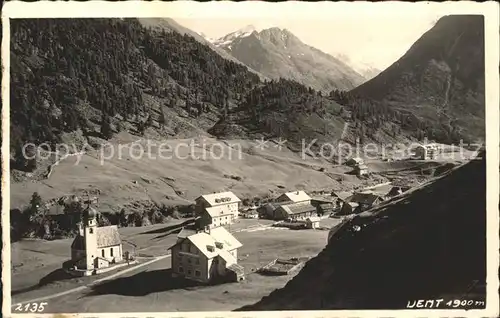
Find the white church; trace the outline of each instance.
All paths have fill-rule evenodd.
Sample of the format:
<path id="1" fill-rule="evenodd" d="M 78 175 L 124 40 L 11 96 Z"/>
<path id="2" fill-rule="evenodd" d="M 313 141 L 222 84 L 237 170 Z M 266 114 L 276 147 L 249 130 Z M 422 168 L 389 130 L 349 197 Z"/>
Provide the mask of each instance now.
<path id="1" fill-rule="evenodd" d="M 97 211 L 93 208 L 89 206 L 84 211 L 82 217 L 82 221 L 79 228 L 79 235 L 76 236 L 71 246 L 71 268 L 68 268 L 75 274 L 85 276 L 97 274 L 111 268 L 120 263 L 123 263 L 123 252 L 121 239 L 116 225 L 110 226 L 98 227 L 97 222 Z"/>

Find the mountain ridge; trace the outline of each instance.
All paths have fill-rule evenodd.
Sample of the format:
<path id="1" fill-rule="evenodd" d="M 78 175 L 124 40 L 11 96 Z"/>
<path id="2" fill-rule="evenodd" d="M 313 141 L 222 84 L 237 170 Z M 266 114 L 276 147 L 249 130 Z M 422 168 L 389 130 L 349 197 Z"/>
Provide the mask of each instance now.
<path id="1" fill-rule="evenodd" d="M 402 57 L 374 78 L 353 89 L 351 93 L 362 98 L 384 103 L 396 109 L 410 112 L 426 121 L 437 123 L 447 128 L 449 134 L 456 133 L 462 135 L 470 140 L 484 140 L 485 93 L 484 54 L 484 16 L 478 15 L 450 15 L 440 18 L 435 25 L 418 39 Z M 444 132 L 435 132 L 440 135 Z"/>
<path id="2" fill-rule="evenodd" d="M 272 79 L 284 78 L 294 80 L 304 85 L 327 93 L 333 89 L 351 89 L 362 83 L 365 79 L 345 63 L 318 49 L 304 43 L 296 36 L 286 28 L 272 27 L 258 31 L 254 28 L 241 29 L 230 33 L 213 42 L 219 47 L 253 69 Z"/>

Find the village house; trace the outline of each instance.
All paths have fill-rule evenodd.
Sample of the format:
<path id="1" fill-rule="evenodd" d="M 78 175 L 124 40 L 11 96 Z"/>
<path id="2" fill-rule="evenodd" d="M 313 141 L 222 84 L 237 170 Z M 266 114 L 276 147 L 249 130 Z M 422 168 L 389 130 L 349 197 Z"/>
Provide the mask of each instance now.
<path id="1" fill-rule="evenodd" d="M 331 193 L 331 194 L 333 201 L 337 209 L 341 208 L 344 202 L 346 202 L 347 199 L 353 195 L 353 192 L 351 191 L 339 191 L 337 192 L 335 191 Z"/>
<path id="2" fill-rule="evenodd" d="M 190 230 L 182 230 L 175 245 L 171 247 L 172 263 L 172 273 L 173 277 L 179 277 L 204 283 L 214 282 L 237 281 L 244 279 L 244 271 L 243 267 L 237 264 L 238 250 L 242 245 L 236 238 L 223 227 L 218 227 L 212 229 L 193 232 Z"/>
<path id="3" fill-rule="evenodd" d="M 335 209 L 335 206 L 331 200 L 317 199 L 312 199 L 310 204 L 317 208 L 316 209 L 317 215 L 319 216 L 332 213 Z"/>
<path id="4" fill-rule="evenodd" d="M 358 204 L 359 208 L 359 212 L 362 212 L 366 210 L 370 209 L 374 206 L 377 205 L 383 201 L 382 197 L 371 192 L 355 192 L 354 195 L 349 198 L 348 199 L 349 202 L 353 202 Z"/>
<path id="5" fill-rule="evenodd" d="M 364 163 L 364 160 L 362 158 L 358 157 L 353 157 L 346 161 L 345 164 L 352 167 L 365 164 Z"/>
<path id="6" fill-rule="evenodd" d="M 297 203 L 293 203 L 283 204 L 278 207 L 274 212 L 274 219 L 277 220 L 292 220 L 290 221 L 304 220 L 309 217 L 316 215 L 316 208 L 310 204 L 304 204 L 302 201 Z"/>
<path id="7" fill-rule="evenodd" d="M 242 217 L 248 219 L 255 219 L 259 218 L 259 215 L 257 211 L 255 210 L 248 210 L 242 213 Z"/>
<path id="8" fill-rule="evenodd" d="M 334 204 L 330 202 L 328 203 L 322 203 L 318 205 L 317 204 L 316 210 L 317 208 L 317 215 L 320 216 L 325 215 L 329 215 L 334 212 L 335 212 L 336 208 Z"/>
<path id="9" fill-rule="evenodd" d="M 387 198 L 390 198 L 401 194 L 409 190 L 410 188 L 411 187 L 403 186 L 395 186 L 390 189 L 390 190 L 386 195 Z"/>
<path id="10" fill-rule="evenodd" d="M 279 206 L 279 204 L 275 203 L 267 203 L 257 208 L 258 217 L 264 219 L 274 219 L 275 217 L 274 213 L 275 211 Z"/>
<path id="11" fill-rule="evenodd" d="M 357 176 L 359 177 L 364 176 L 369 174 L 369 172 L 368 167 L 364 164 L 359 164 L 361 165 L 356 165 L 354 169 Z"/>
<path id="12" fill-rule="evenodd" d="M 108 267 L 113 264 L 120 263 L 123 259 L 122 254 L 122 242 L 116 225 L 101 227 L 97 227 L 97 211 L 90 206 L 83 212 L 82 219 L 79 229 L 79 233 L 75 238 L 71 246 L 71 264 L 74 269 L 82 271 L 82 275 L 90 275 L 95 273 L 95 270 Z"/>
<path id="13" fill-rule="evenodd" d="M 289 202 L 305 204 L 310 204 L 311 200 L 311 198 L 306 192 L 302 191 L 295 191 L 293 192 L 288 192 L 281 195 L 276 199 L 276 202 L 281 203 Z"/>
<path id="14" fill-rule="evenodd" d="M 351 214 L 358 213 L 360 212 L 359 208 L 359 204 L 355 202 L 344 202 L 339 212 L 337 213 L 340 215 L 347 215 Z"/>
<path id="15" fill-rule="evenodd" d="M 426 144 L 424 145 L 419 145 L 414 149 L 416 159 L 427 160 L 435 159 L 437 155 L 438 151 L 437 147 L 435 145 L 431 144 Z"/>
<path id="16" fill-rule="evenodd" d="M 220 193 L 207 194 L 199 197 L 195 200 L 195 211 L 196 217 L 200 217 L 203 223 L 203 227 L 207 226 L 212 228 L 224 225 L 232 224 L 237 217 L 238 217 L 239 205 L 241 201 L 233 192 L 222 192 Z"/>
<path id="17" fill-rule="evenodd" d="M 320 224 L 320 218 L 316 216 L 312 216 L 307 218 L 306 218 L 305 222 L 306 226 L 306 228 L 311 229 L 315 229 L 319 228 Z"/>

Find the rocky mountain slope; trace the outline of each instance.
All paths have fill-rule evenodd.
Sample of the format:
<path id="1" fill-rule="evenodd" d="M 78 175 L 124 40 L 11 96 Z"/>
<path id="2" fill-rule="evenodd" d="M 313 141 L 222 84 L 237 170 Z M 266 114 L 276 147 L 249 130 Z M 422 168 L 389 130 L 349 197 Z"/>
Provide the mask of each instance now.
<path id="1" fill-rule="evenodd" d="M 363 77 L 343 62 L 317 49 L 305 44 L 288 30 L 275 27 L 258 32 L 249 26 L 241 30 L 236 31 L 214 41 L 214 45 L 223 49 L 240 61 L 271 79 L 284 78 L 294 80 L 306 86 L 325 92 L 335 89 L 350 90 L 365 81 Z"/>
<path id="2" fill-rule="evenodd" d="M 485 87 L 484 58 L 484 17 L 480 15 L 454 15 L 443 17 L 411 47 L 405 55 L 373 79 L 352 90 L 354 95 L 388 105 L 392 108 L 404 111 L 432 124 L 435 131 L 433 135 L 443 138 L 452 135 L 459 135 L 472 141 L 484 139 L 485 119 L 485 102 L 484 95 Z"/>
<path id="3" fill-rule="evenodd" d="M 404 196 L 360 215 L 344 226 L 331 238 L 327 246 L 318 256 L 306 263 L 305 267 L 284 288 L 275 291 L 256 304 L 244 307 L 240 310 L 319 310 L 342 309 L 403 309 L 410 302 L 417 299 L 464 299 L 485 300 L 486 257 L 486 165 L 484 159 L 475 160 L 446 174 L 433 182 L 410 192 Z M 353 231 L 356 225 L 361 231 Z"/>

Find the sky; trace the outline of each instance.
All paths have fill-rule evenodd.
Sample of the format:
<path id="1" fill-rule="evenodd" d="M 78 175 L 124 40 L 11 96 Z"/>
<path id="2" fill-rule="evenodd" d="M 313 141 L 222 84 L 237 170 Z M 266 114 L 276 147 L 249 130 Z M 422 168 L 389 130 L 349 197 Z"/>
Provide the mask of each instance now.
<path id="1" fill-rule="evenodd" d="M 212 38 L 219 38 L 227 34 L 250 25 L 260 29 L 271 27 L 286 28 L 294 34 L 305 43 L 332 55 L 339 54 L 346 54 L 354 65 L 368 64 L 382 70 L 388 67 L 403 55 L 419 37 L 429 30 L 440 17 L 447 14 L 446 8 L 430 5 L 403 5 L 399 7 L 393 3 L 389 6 L 363 7 L 333 5 L 293 7 L 293 3 L 287 7 L 271 3 L 248 4 L 244 9 L 242 5 L 235 6 L 219 4 L 219 11 L 211 10 L 213 7 L 189 6 L 190 12 L 183 12 L 181 17 L 171 16 L 175 21 L 188 28 Z M 236 12 L 236 8 L 241 9 Z"/>

